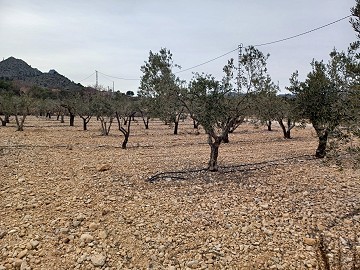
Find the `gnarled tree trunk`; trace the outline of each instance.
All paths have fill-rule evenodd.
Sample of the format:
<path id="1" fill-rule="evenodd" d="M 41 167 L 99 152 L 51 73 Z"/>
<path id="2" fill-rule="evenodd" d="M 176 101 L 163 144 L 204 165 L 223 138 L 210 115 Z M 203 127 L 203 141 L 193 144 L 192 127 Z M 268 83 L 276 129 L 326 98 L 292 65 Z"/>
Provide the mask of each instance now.
<path id="1" fill-rule="evenodd" d="M 328 130 L 326 129 L 321 130 L 317 131 L 319 141 L 315 156 L 318 158 L 324 158 L 326 155 L 326 151 L 328 136 Z"/>
<path id="2" fill-rule="evenodd" d="M 272 131 L 272 122 L 273 121 L 269 120 L 267 121 L 266 122 L 266 123 L 268 131 Z"/>
<path id="3" fill-rule="evenodd" d="M 83 130 L 86 131 L 87 129 L 87 125 L 89 122 L 92 116 L 84 116 L 80 115 L 80 119 L 81 117 L 83 121 Z"/>
<path id="4" fill-rule="evenodd" d="M 70 121 L 70 126 L 74 126 L 75 114 L 73 114 L 73 113 L 69 111 Z"/>
<path id="5" fill-rule="evenodd" d="M 226 133 L 223 137 L 223 143 L 229 143 L 229 133 Z"/>
<path id="6" fill-rule="evenodd" d="M 17 127 L 17 131 L 23 131 L 24 124 L 26 116 L 26 114 L 25 114 L 20 117 L 19 116 L 15 114 L 15 118 Z"/>
<path id="7" fill-rule="evenodd" d="M 1 124 L 2 126 L 6 126 L 7 123 L 5 117 L 4 120 L 1 116 L 0 118 Z"/>
<path id="8" fill-rule="evenodd" d="M 208 135 L 208 143 L 210 146 L 211 151 L 210 154 L 210 159 L 208 165 L 208 170 L 211 171 L 218 171 L 218 166 L 217 162 L 219 151 L 219 147 L 223 139 L 222 136 L 214 136 Z"/>
<path id="9" fill-rule="evenodd" d="M 116 113 L 116 118 L 118 123 L 118 127 L 120 131 L 124 136 L 124 140 L 122 144 L 122 149 L 126 149 L 127 147 L 128 140 L 130 135 L 130 131 L 131 123 L 134 118 L 135 112 L 131 114 L 127 117 L 126 126 L 126 130 L 121 124 L 121 118 L 117 111 Z"/>
<path id="10" fill-rule="evenodd" d="M 284 125 L 283 120 L 284 119 L 278 119 L 278 122 L 280 126 L 282 129 L 284 138 L 287 139 L 291 139 L 291 131 L 295 126 L 295 121 L 291 121 L 291 119 L 287 119 L 287 127 Z"/>
<path id="11" fill-rule="evenodd" d="M 174 124 L 174 135 L 177 135 L 178 133 L 178 131 L 179 121 L 175 121 Z"/>
<path id="12" fill-rule="evenodd" d="M 149 129 L 149 122 L 150 118 L 149 116 L 145 116 L 145 115 L 141 110 L 141 114 L 142 118 L 145 128 L 145 129 Z"/>

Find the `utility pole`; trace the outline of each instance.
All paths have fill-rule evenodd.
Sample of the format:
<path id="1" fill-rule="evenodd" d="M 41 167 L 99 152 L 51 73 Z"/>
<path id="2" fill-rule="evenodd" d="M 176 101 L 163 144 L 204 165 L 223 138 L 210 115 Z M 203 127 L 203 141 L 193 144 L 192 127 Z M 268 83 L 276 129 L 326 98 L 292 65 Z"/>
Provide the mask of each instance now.
<path id="1" fill-rule="evenodd" d="M 238 92 L 240 92 L 241 88 L 240 82 L 241 78 L 241 57 L 243 44 L 241 43 L 242 44 L 238 45 L 238 76 L 237 80 L 238 88 Z"/>
<path id="2" fill-rule="evenodd" d="M 114 84 L 114 80 L 113 82 L 113 86 L 112 91 L 114 92 L 115 91 Z"/>
<path id="3" fill-rule="evenodd" d="M 95 87 L 97 90 L 98 86 L 98 72 L 99 71 L 95 70 L 96 74 L 96 82 Z"/>

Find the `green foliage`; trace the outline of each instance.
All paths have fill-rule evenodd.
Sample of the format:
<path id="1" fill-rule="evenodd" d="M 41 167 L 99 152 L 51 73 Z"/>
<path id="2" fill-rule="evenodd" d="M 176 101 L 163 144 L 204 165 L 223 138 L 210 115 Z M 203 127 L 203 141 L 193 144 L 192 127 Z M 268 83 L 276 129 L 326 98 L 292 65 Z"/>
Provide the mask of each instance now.
<path id="1" fill-rule="evenodd" d="M 322 62 L 312 61 L 312 70 L 307 76 L 305 82 L 299 82 L 297 72 L 294 73 L 290 79 L 291 85 L 288 89 L 296 95 L 296 100 L 297 110 L 302 118 L 309 119 L 316 131 L 319 138 L 319 147 L 322 139 L 322 148 L 326 147 L 327 141 L 327 137 L 343 140 L 347 137 L 352 136 L 357 134 L 359 129 L 360 111 L 359 72 L 359 57 L 356 51 L 359 45 L 355 43 L 350 46 L 348 53 L 334 51 L 330 53 L 331 59 L 327 65 Z M 325 156 L 325 149 L 323 149 L 322 153 L 319 157 Z"/>
<path id="2" fill-rule="evenodd" d="M 19 89 L 12 83 L 14 82 L 8 81 L 0 80 L 0 95 L 4 95 L 2 94 L 9 95 L 19 95 L 20 93 Z"/>
<path id="3" fill-rule="evenodd" d="M 28 94 L 30 97 L 37 99 L 45 100 L 48 99 L 57 99 L 58 95 L 57 92 L 52 91 L 46 88 L 44 88 L 36 86 L 32 86 L 29 91 Z"/>
<path id="4" fill-rule="evenodd" d="M 314 126 L 333 130 L 340 122 L 338 110 L 336 108 L 339 103 L 340 93 L 328 76 L 325 64 L 322 62 L 312 61 L 312 71 L 307 75 L 307 79 L 303 82 L 298 82 L 298 72 L 294 72 L 290 80 L 291 86 L 287 89 L 296 95 L 297 108 L 301 116 L 310 120 Z"/>
<path id="5" fill-rule="evenodd" d="M 186 91 L 180 93 L 180 98 L 194 120 L 198 122 L 204 129 L 208 136 L 208 140 L 211 150 L 209 165 L 209 170 L 213 171 L 217 171 L 217 163 L 218 149 L 221 143 L 227 140 L 228 134 L 235 125 L 238 125 L 248 112 L 249 108 L 248 99 L 249 95 L 259 91 L 265 88 L 270 80 L 266 72 L 266 61 L 268 56 L 263 55 L 261 52 L 253 47 L 247 47 L 241 58 L 241 71 L 242 76 L 235 81 L 234 78 L 235 67 L 232 58 L 228 63 L 223 70 L 225 74 L 222 80 L 218 82 L 212 75 L 199 74 L 195 74 Z M 245 94 L 241 89 L 245 88 Z M 237 83 L 238 87 L 233 87 Z"/>
<path id="6" fill-rule="evenodd" d="M 115 109 L 111 98 L 110 95 L 109 95 L 105 93 L 99 93 L 93 99 L 91 107 L 94 113 L 97 117 L 114 117 Z"/>
<path id="7" fill-rule="evenodd" d="M 163 48 L 157 53 L 150 52 L 148 61 L 141 68 L 143 75 L 141 79 L 141 83 L 138 94 L 142 99 L 144 103 L 143 104 L 151 115 L 155 117 L 158 117 L 166 122 L 171 123 L 171 122 L 176 123 L 183 112 L 184 109 L 178 98 L 182 83 L 179 78 L 176 77 L 172 71 L 173 67 L 179 67 L 173 64 L 171 52 L 165 48 Z"/>
<path id="8" fill-rule="evenodd" d="M 283 104 L 281 99 L 277 97 L 278 86 L 269 80 L 265 81 L 265 87 L 259 91 L 252 94 L 249 102 L 251 108 L 250 112 L 259 119 L 262 124 L 268 121 L 276 120 L 282 112 L 282 106 Z"/>
<path id="9" fill-rule="evenodd" d="M 245 48 L 245 53 L 241 55 L 240 62 L 240 78 L 238 78 L 238 85 L 244 92 L 248 93 L 252 93 L 263 90 L 267 88 L 271 81 L 270 77 L 267 72 L 266 62 L 270 55 L 269 54 L 265 55 L 259 50 L 252 46 L 250 46 Z"/>
<path id="10" fill-rule="evenodd" d="M 351 18 L 350 21 L 354 29 L 357 33 L 358 38 L 360 38 L 360 0 L 356 0 L 355 2 L 356 2 L 355 6 L 352 8 L 351 9 L 351 14 L 356 18 Z"/>

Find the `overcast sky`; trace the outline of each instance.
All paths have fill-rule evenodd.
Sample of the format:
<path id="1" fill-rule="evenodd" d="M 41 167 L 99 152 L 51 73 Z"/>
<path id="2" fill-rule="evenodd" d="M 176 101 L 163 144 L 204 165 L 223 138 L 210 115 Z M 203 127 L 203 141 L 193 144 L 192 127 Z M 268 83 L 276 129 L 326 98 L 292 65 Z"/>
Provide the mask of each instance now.
<path id="1" fill-rule="evenodd" d="M 95 84 L 95 74 L 86 80 L 82 80 L 97 71 L 104 74 L 131 79 L 139 79 L 141 75 L 140 68 L 148 58 L 150 50 L 157 53 L 163 46 L 172 51 L 174 62 L 185 69 L 207 61 L 237 48 L 240 43 L 245 46 L 265 43 L 289 37 L 335 21 L 350 14 L 350 8 L 355 5 L 355 0 L 198 0 L 75 0 L 69 1 L 31 0 L 0 0 L 0 57 L 5 59 L 11 56 L 22 59 L 32 66 L 44 72 L 54 69 L 75 82 L 80 82 L 84 85 Z M 347 19 L 328 27 L 294 39 L 270 45 L 258 47 L 263 53 L 270 53 L 268 68 L 273 81 L 278 82 L 282 90 L 288 83 L 288 79 L 293 71 L 299 70 L 301 78 L 305 77 L 310 68 L 312 58 L 328 60 L 330 51 L 335 47 L 339 50 L 345 50 L 351 41 L 355 41 L 356 35 Z M 188 81 L 192 76 L 192 72 L 203 72 L 212 74 L 221 80 L 222 68 L 230 57 L 237 59 L 237 51 L 224 57 L 186 72 L 178 73 L 179 77 Z M 114 81 L 115 89 L 124 92 L 128 90 L 137 91 L 140 80 L 126 80 L 112 79 L 99 73 L 99 84 L 112 87 Z"/>

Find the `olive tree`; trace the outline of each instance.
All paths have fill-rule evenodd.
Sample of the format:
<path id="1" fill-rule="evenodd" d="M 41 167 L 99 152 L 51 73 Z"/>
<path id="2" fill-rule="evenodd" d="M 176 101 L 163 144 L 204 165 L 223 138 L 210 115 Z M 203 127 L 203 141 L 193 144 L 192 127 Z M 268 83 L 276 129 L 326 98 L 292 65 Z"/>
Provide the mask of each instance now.
<path id="1" fill-rule="evenodd" d="M 139 89 L 139 96 L 146 98 L 147 106 L 151 112 L 151 114 L 165 121 L 165 123 L 174 124 L 174 134 L 178 134 L 178 127 L 181 116 L 184 112 L 183 104 L 179 102 L 178 95 L 180 87 L 182 82 L 174 74 L 172 70 L 175 67 L 179 67 L 175 64 L 173 64 L 172 55 L 170 51 L 162 47 L 158 53 L 154 53 L 150 50 L 148 61 L 140 68 L 143 73 Z"/>
<path id="2" fill-rule="evenodd" d="M 360 38 L 360 0 L 356 0 L 355 2 L 356 2 L 355 6 L 352 8 L 351 9 L 351 13 L 353 17 L 353 18 L 350 19 L 351 25 L 352 23 L 353 28 L 357 34 L 358 38 Z"/>
<path id="3" fill-rule="evenodd" d="M 213 76 L 206 74 L 196 74 L 189 84 L 188 89 L 184 89 L 180 94 L 180 99 L 189 112 L 193 119 L 199 123 L 204 129 L 208 137 L 208 143 L 210 147 L 210 157 L 208 167 L 209 171 L 218 171 L 218 162 L 219 148 L 221 144 L 228 136 L 231 129 L 241 121 L 247 115 L 249 108 L 248 100 L 249 95 L 263 88 L 268 77 L 266 73 L 266 61 L 268 56 L 251 46 L 245 49 L 245 53 L 241 55 L 240 63 L 241 71 L 235 69 L 233 59 L 229 60 L 223 69 L 224 75 L 221 81 L 216 80 Z M 234 74 L 237 70 L 242 76 L 236 79 Z"/>
<path id="4" fill-rule="evenodd" d="M 348 121 L 353 122 L 352 120 L 356 115 L 356 102 L 354 107 L 351 106 L 352 103 L 351 98 L 353 92 L 348 90 L 352 80 L 351 81 L 346 66 L 346 59 L 345 54 L 334 51 L 330 54 L 331 59 L 327 65 L 322 61 L 315 61 L 311 62 L 312 70 L 307 76 L 306 80 L 303 82 L 298 81 L 298 72 L 294 72 L 290 80 L 291 85 L 288 89 L 296 95 L 297 109 L 302 117 L 310 120 L 315 130 L 319 140 L 318 146 L 316 150 L 316 157 L 322 158 L 326 156 L 327 145 L 329 137 L 333 137 L 337 133 L 342 133 L 340 126 Z"/>
<path id="5" fill-rule="evenodd" d="M 258 120 L 267 126 L 268 131 L 272 131 L 272 121 L 277 119 L 279 112 L 279 107 L 275 105 L 278 101 L 277 96 L 278 87 L 268 78 L 265 83 L 264 88 L 252 95 L 251 101 L 251 105 L 253 113 Z"/>
<path id="6" fill-rule="evenodd" d="M 131 124 L 133 119 L 136 112 L 136 107 L 134 102 L 135 100 L 131 96 L 127 95 L 115 95 L 113 103 L 114 104 L 115 114 L 116 119 L 118 124 L 118 128 L 121 133 L 123 134 L 124 138 L 124 139 L 121 146 L 123 150 L 127 148 L 127 144 L 130 136 L 131 128 Z"/>
<path id="7" fill-rule="evenodd" d="M 296 125 L 298 121 L 300 127 L 305 127 L 305 122 L 300 120 L 296 110 L 294 97 L 290 95 L 286 95 L 282 96 L 277 96 L 273 106 L 277 108 L 277 112 L 276 119 L 280 126 L 282 130 L 284 139 L 291 139 L 291 131 Z"/>
<path id="8" fill-rule="evenodd" d="M 115 115 L 115 109 L 111 97 L 108 93 L 104 92 L 99 92 L 94 99 L 94 102 L 92 107 L 94 114 L 100 122 L 101 124 L 101 135 L 105 136 L 109 135 L 110 131 Z"/>
<path id="9" fill-rule="evenodd" d="M 90 121 L 92 117 L 94 114 L 94 108 L 96 100 L 94 100 L 93 96 L 89 94 L 87 94 L 80 96 L 80 95 L 77 97 L 76 110 L 77 113 L 82 120 L 83 122 L 83 130 L 86 131 L 87 129 L 87 125 Z"/>
<path id="10" fill-rule="evenodd" d="M 27 116 L 30 112 L 33 102 L 32 98 L 28 97 L 26 94 L 22 93 L 21 95 L 17 96 L 12 96 L 11 101 L 10 100 L 12 107 L 13 111 L 13 115 L 15 116 L 16 125 L 17 127 L 17 131 L 23 131 L 24 129 L 24 123 Z"/>
<path id="11" fill-rule="evenodd" d="M 10 116 L 13 112 L 12 99 L 12 97 L 16 95 L 20 95 L 20 92 L 17 87 L 16 87 L 10 82 L 0 80 L 0 117 L 1 125 L 5 127 L 8 122 L 9 124 Z"/>

